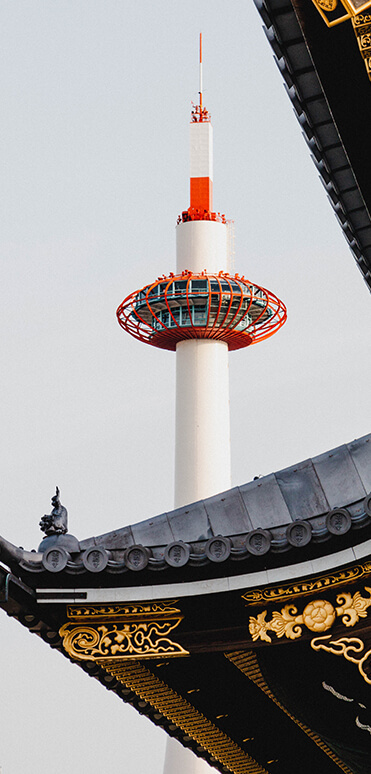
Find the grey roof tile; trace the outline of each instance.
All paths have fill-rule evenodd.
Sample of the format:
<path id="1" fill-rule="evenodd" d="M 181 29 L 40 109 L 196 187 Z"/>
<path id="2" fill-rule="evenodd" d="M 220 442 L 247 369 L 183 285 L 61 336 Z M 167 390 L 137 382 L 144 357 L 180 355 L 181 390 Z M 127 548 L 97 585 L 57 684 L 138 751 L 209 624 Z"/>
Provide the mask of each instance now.
<path id="1" fill-rule="evenodd" d="M 173 536 L 173 540 L 182 540 L 186 542 L 190 542 L 205 539 L 212 537 L 212 533 L 205 508 L 203 502 L 199 501 L 184 508 L 177 509 L 167 515 L 171 531 Z"/>
<path id="2" fill-rule="evenodd" d="M 96 545 L 102 545 L 109 550 L 112 549 L 120 550 L 118 549 L 125 549 L 129 546 L 135 543 L 130 525 L 124 527 L 114 531 L 106 533 L 95 538 Z"/>
<path id="3" fill-rule="evenodd" d="M 364 487 L 367 493 L 371 492 L 371 434 L 363 437 L 352 442 L 347 445 L 353 461 L 361 479 Z"/>
<path id="4" fill-rule="evenodd" d="M 273 473 L 260 479 L 257 479 L 243 486 L 239 487 L 240 493 L 248 513 L 253 528 L 275 526 L 289 523 L 291 520 L 290 513 Z"/>
<path id="5" fill-rule="evenodd" d="M 132 526 L 132 533 L 136 544 L 140 544 L 148 546 L 164 545 L 173 542 L 173 536 L 169 525 L 166 512 L 150 519 L 144 521 Z"/>
<path id="6" fill-rule="evenodd" d="M 311 460 L 308 460 L 276 473 L 276 478 L 291 515 L 292 520 L 309 518 L 325 512 L 329 510 L 329 505 L 319 481 Z"/>
<path id="7" fill-rule="evenodd" d="M 350 502 L 364 497 L 366 493 L 356 468 L 346 446 L 341 446 L 329 452 L 318 456 L 312 460 L 313 464 L 326 497 L 329 504 L 332 509 L 344 506 Z"/>
<path id="8" fill-rule="evenodd" d="M 215 535 L 233 535 L 247 532 L 253 528 L 238 487 L 204 500 L 204 504 L 214 536 Z"/>

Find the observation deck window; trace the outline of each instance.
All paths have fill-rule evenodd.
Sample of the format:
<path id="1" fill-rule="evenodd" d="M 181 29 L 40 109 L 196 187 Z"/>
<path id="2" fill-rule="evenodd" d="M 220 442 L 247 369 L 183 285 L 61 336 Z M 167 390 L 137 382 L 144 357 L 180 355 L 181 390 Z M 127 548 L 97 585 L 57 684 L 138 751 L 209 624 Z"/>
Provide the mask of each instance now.
<path id="1" fill-rule="evenodd" d="M 198 291 L 196 292 L 202 291 L 206 292 L 208 290 L 207 281 L 208 280 L 192 280 L 191 285 L 192 287 L 192 291 Z"/>
<path id="2" fill-rule="evenodd" d="M 204 306 L 200 306 L 194 307 L 194 325 L 205 325 L 206 321 L 206 305 Z"/>
<path id="3" fill-rule="evenodd" d="M 172 316 L 170 316 L 170 326 L 179 325 L 180 323 L 180 308 L 174 308 L 176 309 L 172 309 Z"/>
<path id="4" fill-rule="evenodd" d="M 188 308 L 181 307 L 181 325 L 184 326 L 190 326 L 191 324 L 191 319 L 189 313 Z"/>
<path id="5" fill-rule="evenodd" d="M 185 291 L 186 289 L 186 281 L 179 281 L 175 282 L 175 292 Z"/>

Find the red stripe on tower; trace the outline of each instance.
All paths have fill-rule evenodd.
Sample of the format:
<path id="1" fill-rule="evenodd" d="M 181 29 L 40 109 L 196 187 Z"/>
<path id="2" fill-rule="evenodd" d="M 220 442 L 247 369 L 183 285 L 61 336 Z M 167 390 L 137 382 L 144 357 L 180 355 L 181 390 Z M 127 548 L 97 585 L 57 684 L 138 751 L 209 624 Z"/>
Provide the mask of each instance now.
<path id="1" fill-rule="evenodd" d="M 201 121 L 190 123 L 190 206 L 211 211 L 213 204 L 212 199 L 213 177 L 213 131 L 210 121 L 201 122 Z"/>
<path id="2" fill-rule="evenodd" d="M 209 114 L 203 106 L 202 91 L 202 34 L 200 34 L 200 55 L 199 59 L 200 75 L 199 98 L 199 105 L 192 110 L 192 120 L 190 128 L 190 207 L 192 208 L 211 211 L 213 204 L 212 200 L 213 186 L 213 137 Z"/>

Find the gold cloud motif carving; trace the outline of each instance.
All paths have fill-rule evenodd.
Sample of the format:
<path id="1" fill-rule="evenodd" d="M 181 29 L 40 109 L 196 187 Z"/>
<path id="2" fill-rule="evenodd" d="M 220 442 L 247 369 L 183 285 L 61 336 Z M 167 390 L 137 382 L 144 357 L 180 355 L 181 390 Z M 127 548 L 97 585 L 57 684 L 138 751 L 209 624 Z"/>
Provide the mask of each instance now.
<path id="1" fill-rule="evenodd" d="M 361 639 L 356 637 L 344 637 L 336 639 L 331 639 L 331 635 L 314 638 L 311 642 L 312 649 L 316 651 L 323 650 L 334 655 L 342 656 L 348 661 L 356 664 L 361 675 L 367 684 L 371 684 L 371 649 L 366 650 L 365 645 Z"/>

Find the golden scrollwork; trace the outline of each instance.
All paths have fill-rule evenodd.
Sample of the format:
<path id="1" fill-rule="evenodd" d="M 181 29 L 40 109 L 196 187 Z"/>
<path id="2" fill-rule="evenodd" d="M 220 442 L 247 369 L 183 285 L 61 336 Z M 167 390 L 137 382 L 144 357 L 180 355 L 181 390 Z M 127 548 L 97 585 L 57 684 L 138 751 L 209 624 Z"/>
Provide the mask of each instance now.
<path id="1" fill-rule="evenodd" d="M 176 606 L 177 600 L 169 600 L 167 601 L 161 601 L 145 603 L 98 605 L 67 605 L 67 615 L 69 619 L 84 621 L 97 618 L 101 619 L 112 618 L 121 620 L 122 617 L 129 618 L 143 618 L 166 615 L 165 616 L 180 614 L 181 610 Z"/>
<path id="2" fill-rule="evenodd" d="M 78 660 L 90 660 L 119 658 L 120 659 L 157 658 L 163 655 L 167 657 L 176 656 L 185 656 L 190 654 L 182 646 L 169 638 L 170 632 L 178 626 L 182 618 L 165 621 L 131 621 L 120 624 L 110 623 L 93 626 L 86 625 L 78 626 L 72 623 L 65 623 L 60 630 L 64 648 L 71 657 Z"/>
<path id="3" fill-rule="evenodd" d="M 249 631 L 253 641 L 260 640 L 267 642 L 272 642 L 269 631 L 274 632 L 278 638 L 286 637 L 293 640 L 301 637 L 304 626 L 311 631 L 321 633 L 330 629 L 337 618 L 341 618 L 344 625 L 348 627 L 354 626 L 360 619 L 367 617 L 367 610 L 371 605 L 371 597 L 364 598 L 358 590 L 352 595 L 346 591 L 336 596 L 337 607 L 333 606 L 329 600 L 317 599 L 308 603 L 300 615 L 296 606 L 288 604 L 279 611 L 273 611 L 270 620 L 266 620 L 268 611 L 264 610 L 255 617 L 251 616 L 249 620 Z M 365 587 L 366 591 L 371 595 L 371 588 Z"/>
<path id="4" fill-rule="evenodd" d="M 312 0 L 314 5 L 326 24 L 330 28 L 350 19 L 355 33 L 359 49 L 366 66 L 366 71 L 371 81 L 371 46 L 370 23 L 370 11 L 371 0 L 362 1 L 362 0 L 328 0 Z"/>
<path id="5" fill-rule="evenodd" d="M 323 650 L 334 655 L 342 656 L 347 660 L 357 665 L 359 671 L 366 683 L 371 684 L 371 649 L 367 650 L 365 644 L 360 638 L 354 637 L 344 637 L 336 639 L 331 639 L 331 634 L 323 637 L 317 637 L 311 640 L 311 646 L 314 651 Z"/>
<path id="6" fill-rule="evenodd" d="M 254 604 L 262 602 L 272 602 L 276 600 L 284 600 L 307 595 L 319 591 L 355 581 L 371 574 L 371 562 L 366 562 L 332 573 L 318 576 L 293 583 L 282 584 L 278 586 L 263 588 L 257 588 L 246 591 L 241 597 L 250 604 Z"/>

